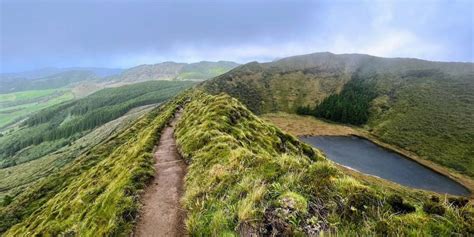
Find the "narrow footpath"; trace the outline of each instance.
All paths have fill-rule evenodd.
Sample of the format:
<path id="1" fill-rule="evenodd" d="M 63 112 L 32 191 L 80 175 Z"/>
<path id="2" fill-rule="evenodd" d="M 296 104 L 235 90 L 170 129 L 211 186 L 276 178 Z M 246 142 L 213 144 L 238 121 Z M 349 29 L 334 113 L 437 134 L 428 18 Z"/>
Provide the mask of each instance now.
<path id="1" fill-rule="evenodd" d="M 146 189 L 142 199 L 143 206 L 138 223 L 134 232 L 134 236 L 148 237 L 163 236 L 185 236 L 186 232 L 184 224 L 185 212 L 181 207 L 180 202 L 184 189 L 184 177 L 186 173 L 186 165 L 177 150 L 174 135 L 174 127 L 182 112 L 178 111 L 170 124 L 170 125 L 163 129 L 158 146 L 155 151 L 154 156 L 156 160 L 155 168 L 156 172 L 152 182 Z"/>

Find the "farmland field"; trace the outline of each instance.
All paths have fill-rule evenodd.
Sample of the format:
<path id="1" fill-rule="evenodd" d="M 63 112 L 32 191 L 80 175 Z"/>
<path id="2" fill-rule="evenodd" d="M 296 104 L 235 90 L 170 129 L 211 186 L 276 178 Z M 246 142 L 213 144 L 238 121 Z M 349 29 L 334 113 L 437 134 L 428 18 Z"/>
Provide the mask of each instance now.
<path id="1" fill-rule="evenodd" d="M 1 130 L 14 123 L 26 117 L 27 115 L 53 105 L 59 104 L 59 103 L 73 99 L 74 95 L 69 90 L 61 89 L 47 89 L 43 90 L 33 90 L 4 94 L 0 94 L 0 130 Z"/>

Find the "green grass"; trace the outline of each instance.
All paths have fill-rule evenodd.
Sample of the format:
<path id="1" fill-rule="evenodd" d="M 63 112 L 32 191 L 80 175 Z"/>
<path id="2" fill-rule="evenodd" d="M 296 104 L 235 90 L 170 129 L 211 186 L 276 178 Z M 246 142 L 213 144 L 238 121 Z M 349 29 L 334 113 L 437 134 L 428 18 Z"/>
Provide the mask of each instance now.
<path id="1" fill-rule="evenodd" d="M 51 89 L 47 89 L 45 90 L 34 90 L 19 92 L 4 94 L 0 94 L 0 102 L 13 102 L 23 100 L 36 98 L 48 95 L 53 93 L 57 90 Z"/>
<path id="2" fill-rule="evenodd" d="M 439 205 L 447 211 L 442 217 L 424 212 L 422 206 L 430 200 L 428 193 L 417 191 L 394 191 L 378 184 L 362 183 L 346 175 L 340 171 L 318 151 L 255 116 L 237 100 L 225 95 L 213 96 L 196 91 L 177 125 L 175 134 L 179 149 L 189 164 L 185 185 L 186 189 L 183 202 L 188 214 L 186 225 L 191 236 L 227 236 L 248 235 L 252 233 L 267 235 L 274 233 L 285 235 L 317 235 L 321 233 L 330 233 L 344 235 L 407 235 L 423 236 L 430 235 L 470 235 L 474 234 L 472 205 L 457 209 L 442 198 Z M 415 211 L 407 214 L 399 213 L 397 206 L 415 207 Z M 388 200 L 397 200 L 393 194 L 402 195 L 402 204 Z"/>
<path id="3" fill-rule="evenodd" d="M 14 197 L 21 193 L 41 179 L 57 172 L 63 167 L 79 156 L 85 153 L 108 138 L 117 134 L 129 127 L 132 122 L 145 113 L 156 106 L 145 106 L 133 110 L 118 119 L 111 121 L 93 130 L 75 141 L 60 148 L 55 152 L 48 152 L 48 144 L 42 144 L 24 149 L 21 153 L 16 155 L 21 159 L 28 159 L 30 153 L 35 155 L 44 154 L 37 159 L 29 162 L 24 162 L 18 165 L 2 169 L 0 169 L 0 201 L 7 195 Z"/>
<path id="4" fill-rule="evenodd" d="M 17 92 L 5 94 L 0 94 L 0 129 L 22 119 L 26 118 L 33 113 L 52 106 L 73 99 L 74 95 L 70 91 L 61 89 L 48 89 L 44 90 L 36 90 Z"/>
<path id="5" fill-rule="evenodd" d="M 4 236 L 24 236 L 39 235 L 46 236 L 69 235 L 92 236 L 128 236 L 137 215 L 139 206 L 138 195 L 153 174 L 153 162 L 152 150 L 155 143 L 158 139 L 161 131 L 174 113 L 186 97 L 181 96 L 141 117 L 124 131 L 107 139 L 100 144 L 94 147 L 58 172 L 41 180 L 37 184 L 14 199 L 12 203 L 0 209 L 0 232 L 7 231 Z"/>
<path id="6" fill-rule="evenodd" d="M 270 235 L 276 233 L 293 236 L 326 234 L 351 235 L 436 236 L 456 235 L 467 236 L 474 234 L 474 211 L 472 205 L 457 207 L 446 197 L 431 198 L 428 192 L 386 187 L 380 183 L 357 180 L 343 173 L 317 150 L 259 118 L 237 100 L 227 95 L 214 96 L 195 90 L 183 94 L 162 106 L 143 115 L 124 130 L 110 136 L 98 144 L 94 145 L 60 170 L 42 179 L 19 195 L 10 200 L 0 208 L 0 231 L 6 236 L 54 236 L 59 235 L 102 236 L 129 236 L 139 209 L 139 195 L 153 173 L 153 163 L 152 150 L 162 130 L 179 107 L 186 103 L 184 112 L 177 124 L 175 132 L 178 148 L 189 165 L 185 181 L 185 192 L 182 202 L 187 212 L 186 227 L 191 236 L 234 236 L 251 234 Z"/>
<path id="7" fill-rule="evenodd" d="M 340 121 L 359 124 L 381 140 L 413 152 L 424 159 L 430 160 L 461 174 L 474 177 L 474 116 L 474 68 L 472 63 L 448 63 L 399 58 L 393 59 L 354 54 L 338 55 L 327 53 L 314 54 L 291 57 L 269 63 L 250 63 L 236 68 L 203 84 L 206 91 L 215 94 L 224 92 L 238 99 L 254 112 L 258 114 L 277 112 L 295 113 L 298 107 L 313 108 L 319 105 L 323 105 L 316 115 Z M 361 96 L 361 93 L 348 86 L 355 77 L 359 81 L 375 86 L 369 92 L 371 93 L 367 119 L 367 103 L 354 103 L 358 96 L 346 96 L 352 94 Z"/>
<path id="8" fill-rule="evenodd" d="M 474 122 L 474 80 L 470 78 L 458 78 L 440 75 L 433 75 L 429 77 L 409 77 L 406 82 L 400 84 L 398 90 L 393 96 L 397 98 L 373 106 L 374 111 L 381 107 L 385 107 L 385 112 L 373 112 L 367 128 L 383 141 L 399 146 L 416 153 L 421 157 L 435 162 L 474 178 Z"/>

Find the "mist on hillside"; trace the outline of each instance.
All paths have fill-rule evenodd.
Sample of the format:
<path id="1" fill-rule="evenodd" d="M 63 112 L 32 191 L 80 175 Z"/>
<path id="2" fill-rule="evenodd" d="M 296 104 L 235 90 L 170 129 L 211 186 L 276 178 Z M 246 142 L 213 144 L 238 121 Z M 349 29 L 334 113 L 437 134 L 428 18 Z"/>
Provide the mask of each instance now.
<path id="1" fill-rule="evenodd" d="M 7 236 L 394 236 L 474 236 L 474 17 L 474 2 L 465 0 L 453 1 L 358 1 L 298 1 L 123 0 L 117 1 L 95 0 L 0 0 L 0 236 Z"/>

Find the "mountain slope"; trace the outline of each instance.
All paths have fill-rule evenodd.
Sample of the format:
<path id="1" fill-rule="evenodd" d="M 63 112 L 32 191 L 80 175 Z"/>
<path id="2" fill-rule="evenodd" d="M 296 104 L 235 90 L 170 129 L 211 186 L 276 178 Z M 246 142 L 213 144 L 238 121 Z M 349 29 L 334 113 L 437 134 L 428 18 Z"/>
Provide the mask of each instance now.
<path id="1" fill-rule="evenodd" d="M 19 79 L 15 78 L 2 80 L 2 82 L 0 85 L 0 93 L 5 93 L 21 91 L 34 90 L 49 89 L 58 88 L 77 83 L 85 81 L 92 81 L 100 78 L 92 71 L 80 70 L 72 70 L 51 75 L 44 77 L 32 79 Z"/>
<path id="2" fill-rule="evenodd" d="M 35 79 L 42 78 L 69 71 L 90 71 L 101 77 L 109 76 L 120 73 L 123 69 L 112 68 L 108 68 L 86 67 L 71 67 L 69 68 L 44 68 L 40 69 L 21 72 L 11 73 L 0 73 L 0 81 L 11 79 L 26 79 L 31 80 Z"/>
<path id="3" fill-rule="evenodd" d="M 15 197 L 42 178 L 53 174 L 82 154 L 86 153 L 95 146 L 102 142 L 126 129 L 140 116 L 148 112 L 158 105 L 155 104 L 135 108 L 128 112 L 124 115 L 116 119 L 106 123 L 88 132 L 73 142 L 66 144 L 55 151 L 39 155 L 37 159 L 0 169 L 0 200 L 3 200 L 6 196 Z M 34 153 L 36 149 L 34 147 L 23 150 L 25 154 L 19 154 L 13 157 L 26 157 L 29 152 Z"/>
<path id="4" fill-rule="evenodd" d="M 16 179 L 22 175 L 15 172 L 31 173 L 33 169 L 39 174 L 45 170 L 38 170 L 30 165 L 54 160 L 55 165 L 49 166 L 38 165 L 47 170 L 56 169 L 72 160 L 78 151 L 84 151 L 91 147 L 87 144 L 103 136 L 102 133 L 108 134 L 107 128 L 90 138 L 89 133 L 99 127 L 123 116 L 135 108 L 164 102 L 178 93 L 194 85 L 192 82 L 153 81 L 115 88 L 105 89 L 84 98 L 64 103 L 38 112 L 22 123 L 20 127 L 10 131 L 0 138 L 0 175 L 12 175 L 11 179 L 4 179 L 0 186 L 0 196 L 7 194 L 13 195 L 22 190 L 19 186 L 25 187 L 35 181 L 27 177 Z M 85 141 L 82 139 L 89 136 L 89 140 Z M 57 155 L 61 155 L 59 164 Z M 33 163 L 32 162 L 38 159 L 42 161 Z M 112 127 L 117 126 L 108 124 Z"/>
<path id="5" fill-rule="evenodd" d="M 395 58 L 391 59 L 355 54 L 345 54 L 317 53 L 313 54 L 291 57 L 268 63 L 251 63 L 243 65 L 204 83 L 203 88 L 212 93 L 225 92 L 240 100 L 256 113 L 263 113 L 280 111 L 293 112 L 301 111 L 341 122 L 350 122 L 341 118 L 359 114 L 363 118 L 354 120 L 362 123 L 365 128 L 384 141 L 414 152 L 423 158 L 428 159 L 467 175 L 474 177 L 474 123 L 474 67 L 472 63 L 453 63 L 433 62 L 415 59 Z M 354 84 L 370 85 L 361 90 L 374 94 L 367 100 L 358 100 L 350 95 L 360 95 Z M 333 102 L 325 102 L 326 108 L 319 111 L 315 108 L 331 95 L 337 95 L 341 98 L 332 98 Z M 354 107 L 354 101 L 363 103 Z"/>
<path id="6" fill-rule="evenodd" d="M 161 130 L 182 102 L 182 98 L 176 98 L 173 102 L 147 113 L 134 122 L 124 131 L 109 137 L 98 145 L 92 147 L 58 172 L 43 179 L 34 186 L 22 193 L 6 206 L 0 209 L 0 233 L 8 230 L 5 236 L 43 235 L 49 236 L 66 235 L 97 236 L 125 236 L 130 232 L 138 210 L 138 195 L 153 173 L 152 159 L 151 152 Z"/>
<path id="7" fill-rule="evenodd" d="M 378 185 L 362 183 L 344 174 L 331 162 L 326 159 L 321 153 L 254 115 L 237 100 L 226 95 L 213 96 L 197 92 L 191 98 L 191 102 L 185 106 L 184 112 L 175 133 L 179 149 L 189 164 L 186 180 L 186 189 L 183 202 L 188 214 L 186 225 L 191 236 L 270 236 L 274 235 L 293 236 L 317 236 L 322 233 L 340 235 L 388 235 L 393 236 L 418 235 L 422 236 L 454 234 L 467 235 L 473 231 L 472 218 L 467 215 L 473 211 L 469 206 L 459 209 L 442 204 L 434 198 L 431 202 L 426 192 L 394 190 Z M 442 219 L 430 214 L 429 204 L 446 211 Z M 461 213 L 467 214 L 462 218 L 455 217 Z"/>
<path id="8" fill-rule="evenodd" d="M 117 82 L 122 82 L 126 83 L 153 80 L 205 80 L 217 76 L 230 70 L 239 65 L 236 63 L 224 61 L 212 62 L 201 61 L 203 62 L 186 64 L 188 63 L 165 62 L 151 65 L 142 65 L 128 69 L 118 75 L 107 78 L 107 80 Z"/>
<path id="9" fill-rule="evenodd" d="M 463 204 L 461 199 L 449 199 L 425 192 L 386 187 L 358 181 L 346 175 L 336 166 L 315 149 L 257 117 L 237 100 L 226 95 L 213 96 L 194 89 L 180 95 L 159 108 L 149 111 L 138 119 L 126 130 L 110 137 L 84 154 L 55 174 L 47 177 L 0 209 L 0 230 L 5 236 L 42 235 L 128 236 L 137 217 L 139 195 L 153 171 L 152 150 L 164 126 L 168 123 L 179 108 L 184 107 L 184 111 L 176 126 L 175 135 L 180 152 L 189 164 L 185 180 L 186 188 L 183 203 L 188 215 L 186 225 L 190 235 L 201 236 L 272 235 L 308 235 L 329 234 L 348 235 L 356 233 L 363 235 L 469 235 L 474 233 L 472 206 Z"/>

